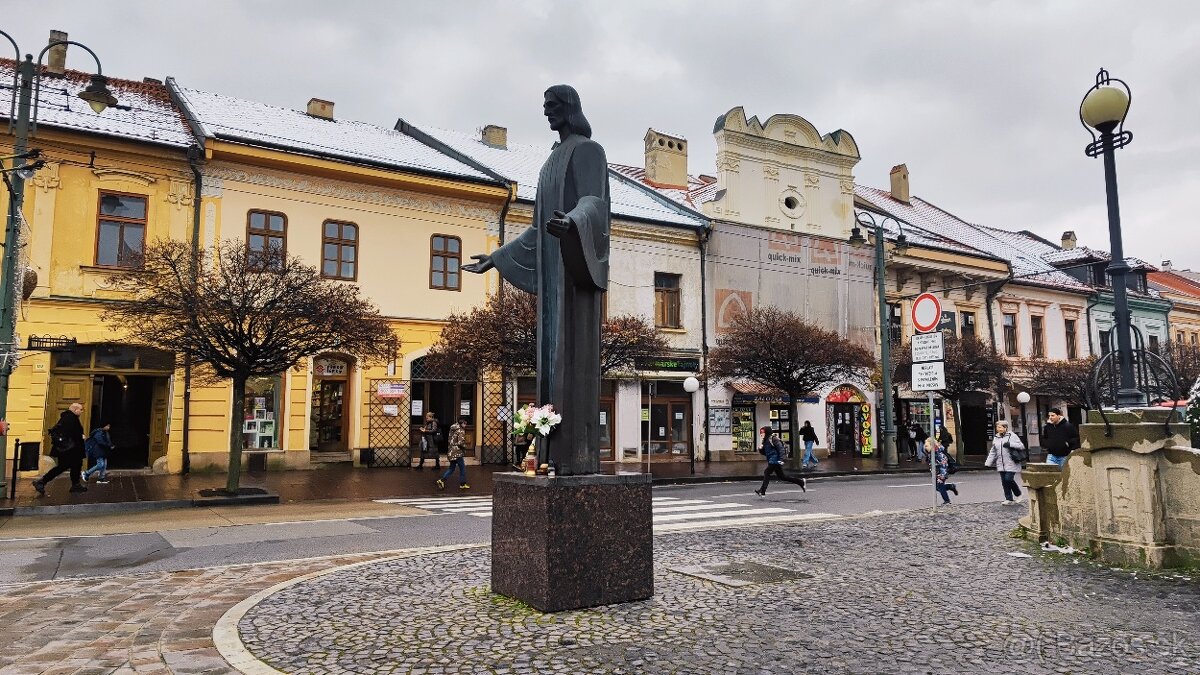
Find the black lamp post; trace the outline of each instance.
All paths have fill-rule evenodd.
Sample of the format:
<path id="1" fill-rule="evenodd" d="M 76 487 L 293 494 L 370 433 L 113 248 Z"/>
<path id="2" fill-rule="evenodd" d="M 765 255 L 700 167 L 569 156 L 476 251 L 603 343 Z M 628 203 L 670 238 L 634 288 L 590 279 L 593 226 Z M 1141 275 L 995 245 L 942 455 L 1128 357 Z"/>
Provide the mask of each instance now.
<path id="1" fill-rule="evenodd" d="M 883 456 L 885 468 L 895 468 L 900 465 L 895 442 L 896 432 L 892 402 L 890 326 L 886 296 L 886 251 L 883 225 L 889 219 L 896 223 L 900 233 L 895 242 L 895 250 L 898 255 L 903 255 L 907 248 L 907 241 L 899 220 L 888 216 L 878 221 L 869 212 L 858 212 L 856 216 L 856 223 L 852 230 L 849 243 L 856 248 L 863 248 L 867 243 L 860 226 L 867 227 L 872 231 L 875 239 L 876 264 L 875 268 L 878 297 L 880 326 L 882 386 L 883 428 L 881 432 L 881 452 Z"/>
<path id="2" fill-rule="evenodd" d="M 65 40 L 51 42 L 40 52 L 36 61 L 30 53 L 21 61 L 19 47 L 10 35 L 0 30 L 0 34 L 14 46 L 13 104 L 10 113 L 10 131 L 14 132 L 12 168 L 4 172 L 10 195 L 4 241 L 8 244 L 4 248 L 0 272 L 0 419 L 6 418 L 10 375 L 15 366 L 18 347 L 15 343 L 16 304 L 15 287 L 19 253 L 25 181 L 32 176 L 31 171 L 41 167 L 44 162 L 36 159 L 39 153 L 27 150 L 30 131 L 36 131 L 42 59 L 51 48 L 61 45 L 75 45 L 85 50 L 96 60 L 97 74 L 92 76 L 89 86 L 78 94 L 97 114 L 118 103 L 107 87 L 107 80 L 101 73 L 100 61 L 92 50 L 77 42 Z M 0 467 L 5 463 L 6 446 L 0 442 Z M 4 479 L 0 474 L 0 486 Z"/>
<path id="3" fill-rule="evenodd" d="M 1086 156 L 1103 158 L 1107 199 L 1111 260 L 1107 270 L 1112 279 L 1119 371 L 1119 386 L 1116 397 L 1117 407 L 1133 407 L 1147 404 L 1146 397 L 1137 387 L 1135 380 L 1130 311 L 1128 303 L 1126 274 L 1130 271 L 1123 252 L 1114 151 L 1132 142 L 1132 133 L 1122 127 L 1130 105 L 1131 93 L 1127 85 L 1121 80 L 1110 77 L 1107 71 L 1100 69 L 1094 85 L 1087 93 L 1080 105 L 1080 121 L 1093 137 L 1093 142 L 1086 145 Z"/>

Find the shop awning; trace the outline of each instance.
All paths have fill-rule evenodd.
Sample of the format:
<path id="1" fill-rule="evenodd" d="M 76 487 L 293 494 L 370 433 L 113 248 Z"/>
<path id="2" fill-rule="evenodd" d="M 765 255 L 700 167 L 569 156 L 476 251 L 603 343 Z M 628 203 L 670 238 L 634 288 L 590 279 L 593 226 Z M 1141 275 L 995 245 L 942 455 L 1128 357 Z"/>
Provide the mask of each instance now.
<path id="1" fill-rule="evenodd" d="M 744 381 L 734 381 L 728 385 L 734 392 L 734 402 L 756 402 L 785 403 L 790 402 L 791 398 L 781 390 L 754 382 Z M 821 400 L 817 395 L 811 394 L 800 401 L 804 403 L 816 403 Z"/>

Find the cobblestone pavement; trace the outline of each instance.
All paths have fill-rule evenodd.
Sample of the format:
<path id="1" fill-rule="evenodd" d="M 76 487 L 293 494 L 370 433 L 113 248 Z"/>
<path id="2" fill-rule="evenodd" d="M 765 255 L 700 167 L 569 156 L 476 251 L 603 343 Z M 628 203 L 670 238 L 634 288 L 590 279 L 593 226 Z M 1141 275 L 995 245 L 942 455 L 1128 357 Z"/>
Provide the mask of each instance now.
<path id="1" fill-rule="evenodd" d="M 30 673 L 96 675 L 103 673 L 236 673 L 217 652 L 212 639 L 213 625 L 229 608 L 254 593 L 300 575 L 381 557 L 377 554 L 345 556 L 316 560 L 231 566 L 209 569 L 0 585 L 0 675 Z"/>
<path id="2" fill-rule="evenodd" d="M 245 647 L 269 664 L 287 673 L 613 673 L 746 674 L 816 672 L 847 673 L 1045 673 L 1200 672 L 1200 584 L 1184 575 L 1135 573 L 1105 567 L 1074 556 L 1041 553 L 1025 542 L 1007 537 L 1017 512 L 993 504 L 954 506 L 931 517 L 928 512 L 809 524 L 656 536 L 656 594 L 650 601 L 546 616 L 487 592 L 489 561 L 487 549 L 381 561 L 324 575 L 282 589 L 252 608 L 238 624 Z M 736 587 L 675 572 L 672 568 L 724 562 L 765 564 L 807 573 L 811 578 Z M 1033 558 L 1008 555 L 1032 551 Z"/>

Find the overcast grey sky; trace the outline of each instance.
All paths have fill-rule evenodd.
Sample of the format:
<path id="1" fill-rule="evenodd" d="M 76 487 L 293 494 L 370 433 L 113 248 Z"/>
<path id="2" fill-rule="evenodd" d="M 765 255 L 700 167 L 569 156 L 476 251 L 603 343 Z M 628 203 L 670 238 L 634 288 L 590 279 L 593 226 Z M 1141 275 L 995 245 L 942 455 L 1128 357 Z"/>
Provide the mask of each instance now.
<path id="1" fill-rule="evenodd" d="M 399 118 L 468 132 L 491 122 L 509 128 L 511 141 L 551 142 L 540 112 L 541 93 L 550 83 L 573 83 L 610 161 L 642 164 L 641 138 L 648 126 L 687 136 L 692 173 L 713 171 L 712 121 L 737 104 L 763 119 L 779 112 L 802 115 L 824 133 L 843 128 L 856 138 L 863 157 L 855 172 L 858 182 L 886 188 L 891 165 L 908 163 L 913 193 L 975 223 L 1032 231 L 1056 242 L 1066 228 L 1078 232 L 1081 244 L 1108 249 L 1102 164 L 1082 154 L 1089 137 L 1078 121 L 1078 103 L 1101 66 L 1130 84 L 1134 95 L 1127 126 L 1136 137 L 1117 157 L 1127 252 L 1156 264 L 1165 259 L 1200 270 L 1200 230 L 1191 201 L 1200 191 L 1196 155 L 1200 149 L 1200 2 L 1078 0 L 1046 2 L 921 1 L 755 2 L 663 1 L 403 1 L 327 0 L 162 2 L 56 0 L 7 4 L 0 28 L 14 35 L 24 51 L 39 50 L 53 27 L 97 51 L 108 74 L 131 78 L 176 76 L 184 85 L 301 109 L 312 96 L 336 101 L 336 115 L 390 126 Z M 67 65 L 81 70 L 93 67 L 77 49 Z"/>

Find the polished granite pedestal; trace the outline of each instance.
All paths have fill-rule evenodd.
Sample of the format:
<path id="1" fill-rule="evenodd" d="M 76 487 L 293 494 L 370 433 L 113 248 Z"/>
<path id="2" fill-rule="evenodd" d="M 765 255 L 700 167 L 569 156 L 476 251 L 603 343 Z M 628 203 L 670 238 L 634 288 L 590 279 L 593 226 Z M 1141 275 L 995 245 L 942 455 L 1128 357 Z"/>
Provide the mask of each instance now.
<path id="1" fill-rule="evenodd" d="M 555 477 L 532 477 L 513 473 L 493 475 L 493 498 L 491 580 L 493 592 L 525 602 L 541 612 L 553 612 L 647 599 L 653 594 L 653 560 L 651 476 L 647 474 L 590 475 Z"/>

